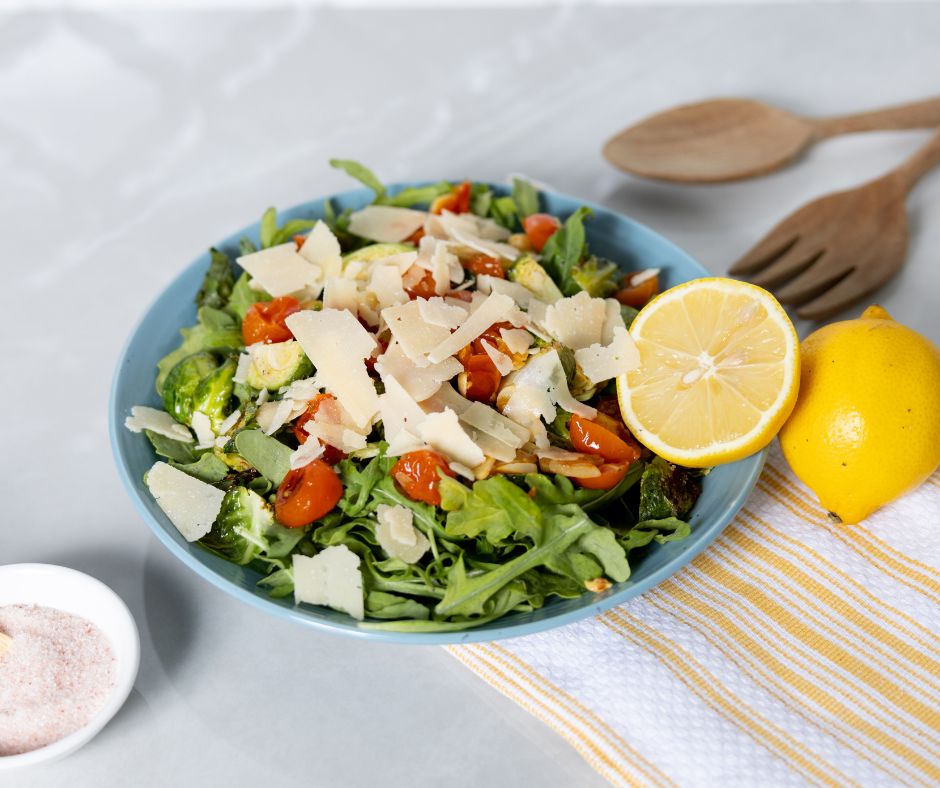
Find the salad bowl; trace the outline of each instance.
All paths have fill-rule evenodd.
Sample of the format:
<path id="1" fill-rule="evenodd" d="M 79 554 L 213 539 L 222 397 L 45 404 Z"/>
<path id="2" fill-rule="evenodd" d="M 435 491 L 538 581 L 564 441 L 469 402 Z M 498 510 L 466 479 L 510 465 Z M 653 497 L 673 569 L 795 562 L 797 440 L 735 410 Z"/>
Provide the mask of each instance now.
<path id="1" fill-rule="evenodd" d="M 159 507 L 144 482 L 144 475 L 157 458 L 145 437 L 124 429 L 124 420 L 135 404 L 161 405 L 153 385 L 156 362 L 178 345 L 180 328 L 191 325 L 197 317 L 193 294 L 197 292 L 211 258 L 205 252 L 189 265 L 152 303 L 132 332 L 119 359 L 112 386 L 109 408 L 109 431 L 116 464 L 129 495 L 152 532 L 179 560 L 220 589 L 258 608 L 312 628 L 376 641 L 412 644 L 441 644 L 486 641 L 529 634 L 583 619 L 620 604 L 648 590 L 680 569 L 715 539 L 743 505 L 763 467 L 766 449 L 745 459 L 713 469 L 703 480 L 702 493 L 688 518 L 692 531 L 687 538 L 662 544 L 653 543 L 640 554 L 631 555 L 632 577 L 600 594 L 587 593 L 575 599 L 552 599 L 537 611 L 513 613 L 475 628 L 452 632 L 403 632 L 379 630 L 326 607 L 296 606 L 291 598 L 272 599 L 265 588 L 257 586 L 261 573 L 229 562 L 196 543 L 188 543 Z M 645 226 L 602 207 L 556 193 L 542 192 L 544 209 L 555 216 L 567 216 L 584 204 L 594 212 L 585 229 L 592 251 L 619 264 L 626 271 L 656 266 L 664 289 L 708 274 L 705 268 L 672 243 Z M 322 217 L 327 199 L 337 211 L 362 208 L 372 200 L 372 192 L 359 188 L 302 204 L 279 213 L 281 220 Z M 214 246 L 236 257 L 240 238 L 260 239 L 258 222 L 236 232 Z M 495 194 L 508 194 L 507 186 L 488 184 Z M 391 186 L 397 189 L 424 184 L 402 183 Z"/>

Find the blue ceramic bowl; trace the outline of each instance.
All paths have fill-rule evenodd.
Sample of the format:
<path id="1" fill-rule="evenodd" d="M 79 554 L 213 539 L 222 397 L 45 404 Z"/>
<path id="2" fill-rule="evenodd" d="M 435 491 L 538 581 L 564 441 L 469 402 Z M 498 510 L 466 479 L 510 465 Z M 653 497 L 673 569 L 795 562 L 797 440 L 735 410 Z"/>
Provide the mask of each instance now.
<path id="1" fill-rule="evenodd" d="M 271 599 L 264 588 L 256 586 L 260 573 L 230 563 L 195 544 L 187 543 L 153 500 L 142 478 L 157 458 L 145 436 L 127 431 L 122 424 L 134 404 L 162 407 L 154 389 L 156 361 L 180 344 L 179 329 L 196 322 L 194 299 L 209 263 L 209 253 L 203 253 L 160 294 L 132 333 L 119 360 L 112 387 L 109 417 L 110 436 L 116 464 L 130 496 L 156 537 L 185 564 L 217 587 L 260 609 L 316 629 L 378 641 L 414 644 L 440 644 L 485 641 L 534 633 L 586 618 L 633 598 L 667 578 L 697 555 L 719 534 L 740 509 L 760 474 L 767 451 L 716 469 L 704 478 L 703 492 L 690 517 L 693 533 L 686 539 L 661 545 L 655 543 L 631 560 L 632 578 L 599 595 L 586 593 L 579 599 L 553 600 L 537 611 L 510 615 L 478 628 L 456 633 L 400 633 L 370 630 L 344 614 L 325 608 L 295 605 L 291 599 Z M 680 249 L 645 226 L 588 202 L 595 214 L 585 225 L 591 250 L 622 265 L 625 270 L 658 267 L 663 288 L 709 274 L 705 269 Z M 585 201 L 543 191 L 544 210 L 565 217 Z M 361 188 L 331 197 L 335 209 L 358 208 L 371 201 L 371 192 Z M 281 214 L 280 219 L 322 217 L 324 198 L 294 207 Z M 215 245 L 235 257 L 239 239 L 246 235 L 257 242 L 259 228 L 256 222 Z M 505 186 L 492 184 L 494 191 L 506 194 Z"/>

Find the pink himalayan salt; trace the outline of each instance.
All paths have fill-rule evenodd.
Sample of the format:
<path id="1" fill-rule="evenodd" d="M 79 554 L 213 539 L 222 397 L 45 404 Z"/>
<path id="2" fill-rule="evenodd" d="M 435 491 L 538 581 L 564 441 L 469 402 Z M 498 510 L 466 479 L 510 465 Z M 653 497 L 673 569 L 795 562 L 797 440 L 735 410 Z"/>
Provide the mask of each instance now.
<path id="1" fill-rule="evenodd" d="M 33 605 L 0 606 L 0 630 L 13 638 L 10 648 L 0 660 L 0 756 L 8 756 L 30 751 L 50 744 L 82 728 L 103 706 L 115 686 L 115 660 L 110 644 L 99 628 L 83 618 L 51 608 Z"/>

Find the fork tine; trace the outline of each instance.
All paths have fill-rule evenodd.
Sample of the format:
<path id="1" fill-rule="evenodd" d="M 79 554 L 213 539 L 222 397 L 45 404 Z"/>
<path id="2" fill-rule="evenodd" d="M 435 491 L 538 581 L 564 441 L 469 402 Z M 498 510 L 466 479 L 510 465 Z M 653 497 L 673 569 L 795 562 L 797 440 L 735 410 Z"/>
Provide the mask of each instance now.
<path id="1" fill-rule="evenodd" d="M 809 320 L 823 320 L 844 309 L 878 287 L 874 287 L 860 275 L 857 270 L 852 270 L 831 288 L 810 302 L 800 307 L 797 311 L 798 317 Z"/>
<path id="2" fill-rule="evenodd" d="M 729 268 L 729 273 L 736 275 L 748 275 L 765 267 L 789 251 L 799 240 L 796 235 L 788 236 L 778 232 L 778 228 L 775 228 L 768 233 L 743 256 Z"/>
<path id="3" fill-rule="evenodd" d="M 796 245 L 762 271 L 752 277 L 753 284 L 769 289 L 775 288 L 784 282 L 803 273 L 812 266 L 822 255 L 824 250 L 818 249 L 809 249 L 798 242 Z"/>
<path id="4" fill-rule="evenodd" d="M 775 294 L 782 303 L 793 305 L 798 305 L 810 301 L 837 284 L 854 270 L 853 265 L 833 265 L 833 261 L 824 253 L 814 264 L 779 289 Z"/>

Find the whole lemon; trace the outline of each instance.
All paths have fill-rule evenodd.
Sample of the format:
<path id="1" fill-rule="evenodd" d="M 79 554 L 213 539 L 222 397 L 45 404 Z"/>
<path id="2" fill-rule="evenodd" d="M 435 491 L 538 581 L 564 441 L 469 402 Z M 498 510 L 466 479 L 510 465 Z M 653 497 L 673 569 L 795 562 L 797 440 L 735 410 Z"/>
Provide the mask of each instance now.
<path id="1" fill-rule="evenodd" d="M 782 451 L 797 476 L 815 492 L 823 506 L 844 523 L 857 524 L 879 507 L 921 484 L 940 463 L 940 350 L 925 337 L 893 320 L 881 306 L 871 306 L 857 319 L 830 324 L 812 333 L 801 343 L 801 387 L 794 410 L 779 434 Z"/>

